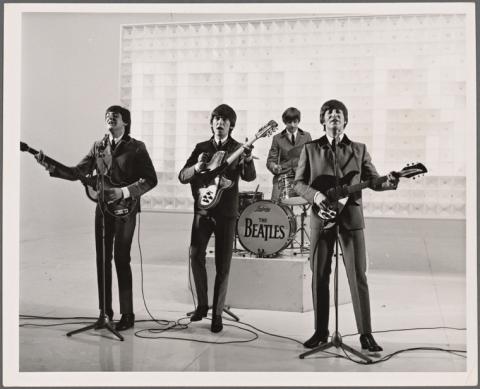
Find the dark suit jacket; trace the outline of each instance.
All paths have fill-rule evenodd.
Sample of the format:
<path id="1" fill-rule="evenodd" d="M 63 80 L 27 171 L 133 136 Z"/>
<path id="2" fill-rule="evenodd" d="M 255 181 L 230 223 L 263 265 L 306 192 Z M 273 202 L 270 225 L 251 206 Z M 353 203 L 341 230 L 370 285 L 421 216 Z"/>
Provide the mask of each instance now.
<path id="1" fill-rule="evenodd" d="M 146 192 L 157 185 L 157 178 L 156 173 L 149 155 L 143 142 L 133 139 L 128 135 L 124 135 L 117 145 L 113 153 L 109 142 L 105 147 L 103 139 L 95 142 L 86 156 L 74 167 L 67 168 L 66 170 L 57 168 L 49 175 L 69 180 L 77 180 L 81 177 L 91 173 L 95 170 L 110 175 L 113 185 L 121 187 L 127 187 L 132 198 L 138 198 Z"/>
<path id="2" fill-rule="evenodd" d="M 198 156 L 203 152 L 208 153 L 212 157 L 218 149 L 213 137 L 209 140 L 204 142 L 198 143 L 179 174 L 179 179 L 182 184 L 190 183 L 193 197 L 195 202 L 194 209 L 195 213 L 207 215 L 208 214 L 232 217 L 238 216 L 238 182 L 240 177 L 246 181 L 252 181 L 257 177 L 253 160 L 244 164 L 241 157 L 233 162 L 227 169 L 225 173 L 225 177 L 233 181 L 234 185 L 229 189 L 225 190 L 222 195 L 220 201 L 213 209 L 207 210 L 200 209 L 197 204 L 198 194 L 198 190 L 202 185 L 198 174 L 195 172 L 194 167 L 198 160 Z M 241 146 L 241 144 L 229 136 L 228 140 L 222 145 L 221 150 L 227 151 L 227 156 L 231 154 Z"/>
<path id="3" fill-rule="evenodd" d="M 273 181 L 274 186 L 278 181 L 278 174 L 274 173 L 273 168 L 276 164 L 280 164 L 282 167 L 282 173 L 287 173 L 296 169 L 299 158 L 291 158 L 288 156 L 288 152 L 295 147 L 301 148 L 302 145 L 312 140 L 310 133 L 299 128 L 297 134 L 295 141 L 295 145 L 292 145 L 291 141 L 287 135 L 289 135 L 288 131 L 285 129 L 280 133 L 274 136 L 272 140 L 272 144 L 267 159 L 267 169 L 274 174 Z"/>
<path id="4" fill-rule="evenodd" d="M 306 144 L 301 153 L 295 177 L 295 190 L 304 198 L 313 205 L 315 195 L 317 191 L 311 187 L 312 182 L 320 175 L 334 175 L 333 164 L 333 152 L 326 136 L 322 137 Z M 375 177 L 379 176 L 377 171 L 371 160 L 365 144 L 351 141 L 345 134 L 342 140 L 337 147 L 337 151 L 339 174 L 339 178 L 354 170 L 358 172 L 350 184 L 356 184 Z M 339 221 L 339 225 L 347 230 L 364 229 L 364 222 L 362 202 L 362 193 L 361 191 L 351 195 L 341 214 Z M 319 216 L 312 212 L 311 223 L 312 228 L 323 228 L 323 221 Z M 390 189 L 385 183 L 371 189 L 378 190 L 386 190 Z"/>

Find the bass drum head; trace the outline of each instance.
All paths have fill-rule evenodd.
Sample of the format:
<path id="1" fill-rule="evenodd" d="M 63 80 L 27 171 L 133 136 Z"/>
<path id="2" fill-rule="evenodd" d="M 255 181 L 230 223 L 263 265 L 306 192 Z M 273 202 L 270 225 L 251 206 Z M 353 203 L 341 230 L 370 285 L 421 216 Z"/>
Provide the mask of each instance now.
<path id="1" fill-rule="evenodd" d="M 237 235 L 242 246 L 249 251 L 260 256 L 267 256 L 275 254 L 287 247 L 294 237 L 296 232 L 296 220 L 292 211 L 286 206 L 266 200 L 262 200 L 249 205 L 241 214 L 237 222 Z"/>

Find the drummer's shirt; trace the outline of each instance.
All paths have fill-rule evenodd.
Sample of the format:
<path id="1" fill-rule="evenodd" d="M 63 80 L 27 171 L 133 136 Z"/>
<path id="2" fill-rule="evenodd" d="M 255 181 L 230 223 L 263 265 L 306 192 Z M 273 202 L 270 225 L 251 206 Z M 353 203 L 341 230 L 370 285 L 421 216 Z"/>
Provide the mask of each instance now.
<path id="1" fill-rule="evenodd" d="M 317 204 L 318 204 L 317 199 L 317 197 L 321 195 L 321 192 L 319 191 L 317 191 L 314 196 L 314 203 Z M 331 135 L 326 134 L 327 139 L 330 145 L 332 145 L 333 137 L 329 136 Z M 337 142 L 338 143 L 342 141 L 345 134 L 342 132 L 338 138 L 339 138 Z"/>
<path id="2" fill-rule="evenodd" d="M 296 132 L 291 133 L 290 131 L 286 130 L 288 135 L 288 138 L 291 143 L 292 140 L 292 135 L 294 135 L 294 139 L 297 140 L 297 138 L 298 128 L 294 131 Z"/>

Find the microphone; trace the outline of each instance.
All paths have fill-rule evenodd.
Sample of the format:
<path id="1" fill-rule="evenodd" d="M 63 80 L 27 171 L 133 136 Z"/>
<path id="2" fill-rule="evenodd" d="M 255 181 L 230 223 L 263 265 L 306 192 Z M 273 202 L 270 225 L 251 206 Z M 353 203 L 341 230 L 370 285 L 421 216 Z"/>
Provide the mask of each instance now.
<path id="1" fill-rule="evenodd" d="M 109 136 L 109 134 L 105 134 L 105 135 L 101 142 L 99 149 L 100 151 L 104 151 L 106 148 L 108 144 Z"/>

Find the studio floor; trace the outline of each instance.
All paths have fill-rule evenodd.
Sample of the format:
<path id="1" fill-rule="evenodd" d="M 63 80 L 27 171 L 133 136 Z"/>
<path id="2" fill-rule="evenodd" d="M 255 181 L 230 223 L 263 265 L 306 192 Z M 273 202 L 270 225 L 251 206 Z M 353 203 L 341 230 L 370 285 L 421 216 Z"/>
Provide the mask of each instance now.
<path id="1" fill-rule="evenodd" d="M 93 245 L 93 234 L 89 231 L 65 232 L 56 237 L 50 236 L 22 241 L 20 247 L 20 314 L 66 318 L 61 320 L 43 320 L 21 317 L 19 336 L 19 367 L 21 372 L 290 372 L 465 372 L 467 363 L 466 354 L 431 350 L 420 350 L 401 353 L 379 364 L 362 365 L 336 355 L 346 356 L 341 350 L 335 349 L 300 359 L 299 355 L 308 350 L 301 345 L 313 332 L 313 312 L 289 312 L 231 308 L 240 319 L 240 323 L 231 322 L 224 314 L 224 330 L 218 334 L 210 333 L 210 319 L 190 324 L 184 329 L 161 331 L 165 326 L 164 322 L 154 322 L 150 316 L 157 320 L 188 322 L 184 315 L 193 308 L 192 296 L 188 287 L 188 223 L 176 240 L 168 237 L 158 238 L 158 231 L 147 228 L 142 229 L 144 256 L 141 263 L 136 240 L 132 249 L 132 264 L 134 279 L 135 328 L 121 333 L 126 338 L 122 343 L 106 330 L 92 330 L 69 337 L 65 333 L 93 322 L 98 314 Z M 456 350 L 466 350 L 465 274 L 461 272 L 454 273 L 430 271 L 388 271 L 371 268 L 369 272 L 372 318 L 376 341 L 384 347 L 383 353 L 372 356 L 374 362 L 400 350 L 420 347 Z M 360 350 L 354 319 L 351 303 L 339 306 L 339 329 L 345 343 Z M 115 319 L 119 319 L 117 291 L 114 286 L 114 301 Z M 158 261 L 152 261 L 150 255 L 155 245 L 162 245 L 163 250 L 155 251 Z M 172 254 L 172 245 L 178 245 L 177 250 L 185 255 Z M 331 308 L 331 328 L 334 328 L 334 312 Z M 54 326 L 36 326 L 40 324 L 58 324 Z M 276 337 L 267 333 L 289 338 Z M 171 239 L 167 245 L 165 239 Z"/>

